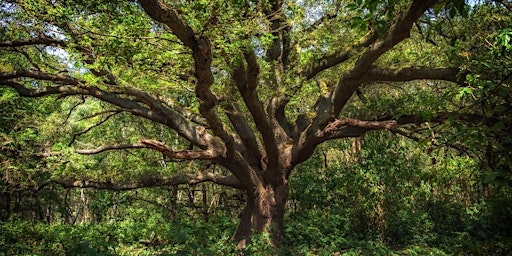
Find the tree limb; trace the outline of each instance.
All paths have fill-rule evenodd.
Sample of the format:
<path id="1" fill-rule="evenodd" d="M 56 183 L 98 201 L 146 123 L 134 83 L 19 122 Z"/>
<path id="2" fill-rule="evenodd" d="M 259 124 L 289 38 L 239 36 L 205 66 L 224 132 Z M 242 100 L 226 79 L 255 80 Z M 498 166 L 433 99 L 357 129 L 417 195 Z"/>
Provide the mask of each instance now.
<path id="1" fill-rule="evenodd" d="M 217 156 L 213 152 L 205 150 L 187 150 L 175 151 L 171 149 L 163 142 L 155 140 L 147 139 L 143 139 L 136 143 L 129 143 L 108 145 L 104 145 L 97 148 L 91 149 L 85 149 L 77 150 L 76 153 L 87 155 L 96 154 L 108 151 L 115 150 L 131 149 L 142 148 L 147 148 L 156 150 L 160 152 L 166 156 L 172 159 L 181 160 L 207 160 L 215 158 Z"/>
<path id="2" fill-rule="evenodd" d="M 332 105 L 332 111 L 318 114 L 315 123 L 321 126 L 325 125 L 328 120 L 335 118 L 346 104 L 350 98 L 361 84 L 361 80 L 377 59 L 396 45 L 410 36 L 410 31 L 414 23 L 423 15 L 426 10 L 437 3 L 437 0 L 413 0 L 403 14 L 398 16 L 391 25 L 387 31 L 368 47 L 361 54 L 351 69 L 340 77 L 327 103 Z"/>
<path id="3" fill-rule="evenodd" d="M 38 190 L 51 183 L 55 183 L 60 185 L 65 188 L 91 188 L 108 190 L 119 191 L 132 190 L 142 188 L 169 186 L 179 185 L 183 184 L 194 185 L 205 182 L 212 182 L 216 184 L 227 186 L 239 189 L 242 188 L 235 176 L 225 176 L 212 173 L 205 173 L 199 172 L 195 174 L 183 174 L 167 178 L 155 178 L 153 177 L 132 182 L 122 183 L 103 182 L 84 180 L 77 180 L 54 179 L 39 185 Z"/>
<path id="4" fill-rule="evenodd" d="M 113 116 L 121 112 L 119 111 L 112 112 L 111 110 L 111 112 L 109 115 L 99 122 L 95 124 L 80 132 L 73 134 L 73 136 L 71 140 L 68 144 L 68 146 L 71 146 L 74 141 L 75 141 L 77 137 L 86 133 L 87 133 L 94 128 L 99 126 L 106 122 Z"/>
<path id="5" fill-rule="evenodd" d="M 377 120 L 361 120 L 353 118 L 345 118 L 336 120 L 327 125 L 323 131 L 318 134 L 318 137 L 323 140 L 327 140 L 351 137 L 359 137 L 372 130 L 390 130 L 396 133 L 404 134 L 402 127 L 406 125 L 419 125 L 427 122 L 432 123 L 444 123 L 448 121 L 472 123 L 481 123 L 487 126 L 492 126 L 501 120 L 500 119 L 487 117 L 479 114 L 469 113 L 462 113 L 441 112 L 435 113 L 427 117 L 418 114 L 404 115 L 395 118 L 391 117 L 384 117 Z"/>
<path id="6" fill-rule="evenodd" d="M 215 158 L 219 152 L 215 152 L 208 150 L 190 150 L 174 151 L 168 147 L 163 142 L 155 140 L 148 139 L 144 139 L 139 142 L 147 147 L 154 149 L 162 153 L 166 156 L 173 159 L 186 160 L 206 160 Z"/>
<path id="7" fill-rule="evenodd" d="M 79 84 L 79 80 L 73 77 L 67 75 L 61 74 L 52 74 L 44 72 L 33 70 L 18 70 L 10 73 L 6 73 L 0 72 L 0 80 L 7 80 L 26 77 L 36 79 L 51 81 L 55 83 L 60 84 L 77 85 Z"/>
<path id="8" fill-rule="evenodd" d="M 442 68 L 420 67 L 408 67 L 395 69 L 387 68 L 374 67 L 367 72 L 364 77 L 362 81 L 365 82 L 375 82 L 382 81 L 401 82 L 426 79 L 431 80 L 442 80 L 456 83 L 463 84 L 465 80 L 465 75 L 461 74 L 461 70 L 458 68 Z"/>
<path id="9" fill-rule="evenodd" d="M 151 18 L 168 26 L 172 31 L 187 47 L 192 48 L 195 46 L 195 34 L 191 27 L 181 18 L 179 11 L 174 8 L 168 6 L 161 0 L 138 0 L 144 10 Z"/>
<path id="10" fill-rule="evenodd" d="M 219 100 L 215 94 L 211 91 L 210 87 L 214 80 L 211 68 L 212 55 L 211 50 L 211 44 L 207 38 L 196 34 L 193 30 L 182 18 L 178 10 L 169 6 L 160 0 L 139 0 L 140 3 L 146 13 L 154 20 L 162 23 L 168 26 L 171 30 L 183 43 L 187 47 L 191 49 L 194 60 L 195 75 L 197 79 L 196 86 L 196 95 L 201 100 L 199 109 L 201 114 L 206 120 L 210 128 L 216 136 L 220 137 L 224 143 L 224 145 L 229 151 L 233 151 L 233 136 L 225 128 L 220 118 L 214 110 L 214 106 L 218 105 Z"/>
<path id="11" fill-rule="evenodd" d="M 232 124 L 234 129 L 239 136 L 246 149 L 248 150 L 249 157 L 253 157 L 255 162 L 259 163 L 263 156 L 262 156 L 259 144 L 255 134 L 252 129 L 244 115 L 241 112 L 238 105 L 234 102 L 227 105 L 226 110 L 226 114 Z"/>
<path id="12" fill-rule="evenodd" d="M 104 145 L 94 149 L 84 149 L 76 150 L 77 153 L 85 155 L 91 155 L 113 150 L 131 149 L 138 148 L 147 148 L 147 146 L 140 142 L 136 143 L 128 143 L 122 144 Z"/>
<path id="13" fill-rule="evenodd" d="M 309 65 L 299 72 L 299 74 L 309 79 L 314 77 L 322 71 L 342 63 L 350 59 L 358 48 L 367 47 L 376 40 L 378 39 L 378 33 L 372 31 L 364 37 L 356 44 L 346 49 L 342 49 L 324 57 L 316 62 Z"/>
<path id="14" fill-rule="evenodd" d="M 240 93 L 244 102 L 252 116 L 257 130 L 261 135 L 266 153 L 266 156 L 272 157 L 269 160 L 269 167 L 276 167 L 278 163 L 278 150 L 273 127 L 266 113 L 263 105 L 257 94 L 256 89 L 259 69 L 254 52 L 248 52 L 244 54 L 248 67 L 246 69 L 242 62 L 233 71 L 232 77 L 238 90 Z"/>
<path id="15" fill-rule="evenodd" d="M 110 87 L 114 90 L 120 90 L 117 92 L 112 92 L 106 91 L 94 86 L 82 86 L 80 81 L 76 78 L 61 74 L 51 74 L 39 71 L 23 70 L 10 73 L 0 73 L 0 85 L 8 86 L 16 90 L 21 96 L 30 97 L 41 97 L 49 95 L 90 95 L 96 98 L 114 105 L 126 110 L 134 114 L 165 125 L 178 132 L 179 135 L 203 149 L 212 146 L 223 152 L 223 146 L 213 140 L 213 138 L 206 133 L 204 127 L 192 125 L 179 111 L 174 109 L 167 105 L 157 98 L 143 91 L 130 87 Z M 59 84 L 67 84 L 60 86 L 44 87 L 40 87 L 32 89 L 28 88 L 23 85 L 12 80 L 25 77 L 49 81 Z M 122 95 L 135 97 L 138 101 L 125 97 Z M 142 106 L 139 102 L 145 103 L 148 107 Z"/>
<path id="16" fill-rule="evenodd" d="M 360 131 L 364 133 L 370 130 L 386 129 L 390 129 L 394 127 L 398 124 L 396 120 L 378 121 L 366 121 L 353 118 L 342 118 L 344 119 L 339 119 L 332 122 L 329 125 L 328 124 L 318 137 L 331 138 L 332 134 L 337 134 L 333 137 L 339 138 L 340 132 L 349 134 L 348 132 Z M 342 127 L 353 127 L 348 129 L 343 130 Z M 352 135 L 348 137 L 353 137 Z"/>
<path id="17" fill-rule="evenodd" d="M 44 36 L 37 38 L 33 38 L 25 40 L 13 41 L 6 41 L 0 42 L 0 47 L 17 47 L 33 45 L 50 45 L 66 47 L 67 43 L 65 41 L 51 38 L 49 37 Z"/>
<path id="18" fill-rule="evenodd" d="M 302 145 L 304 152 L 297 154 L 302 155 L 312 154 L 312 149 L 322 141 L 314 139 L 318 135 L 318 131 L 322 131 L 326 126 L 336 118 L 360 85 L 363 83 L 364 76 L 372 66 L 377 59 L 396 45 L 410 36 L 410 31 L 413 25 L 424 13 L 430 7 L 438 3 L 438 0 L 413 0 L 404 12 L 396 17 L 386 32 L 373 41 L 360 55 L 351 68 L 345 73 L 341 75 L 331 93 L 321 96 L 315 104 L 316 114 L 314 119 L 311 123 L 302 133 L 305 138 L 306 143 Z"/>
<path id="19" fill-rule="evenodd" d="M 354 78 L 358 77 L 367 71 L 370 66 L 382 55 L 399 43 L 410 36 L 410 31 L 413 25 L 424 13 L 430 7 L 438 3 L 438 0 L 413 0 L 412 2 L 406 11 L 395 19 L 386 33 L 368 47 L 366 51 L 360 56 L 352 68 L 350 76 Z"/>
<path id="20" fill-rule="evenodd" d="M 512 2 L 511 2 L 507 0 L 493 0 L 493 1 L 501 4 L 510 11 L 512 12 Z"/>

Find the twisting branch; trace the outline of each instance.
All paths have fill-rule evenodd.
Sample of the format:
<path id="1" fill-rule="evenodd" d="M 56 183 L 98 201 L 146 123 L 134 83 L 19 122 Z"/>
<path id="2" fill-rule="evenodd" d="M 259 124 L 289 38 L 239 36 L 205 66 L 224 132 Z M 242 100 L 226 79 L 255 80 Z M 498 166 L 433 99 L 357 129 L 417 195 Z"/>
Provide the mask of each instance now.
<path id="1" fill-rule="evenodd" d="M 392 48 L 396 45 L 410 36 L 410 32 L 414 23 L 422 16 L 427 9 L 436 4 L 437 4 L 438 0 L 413 0 L 407 10 L 401 15 L 396 18 L 386 33 L 368 47 L 356 62 L 350 73 L 350 78 L 356 78 L 365 73 L 372 64 L 383 54 Z"/>
<path id="2" fill-rule="evenodd" d="M 317 113 L 312 125 L 304 132 L 310 136 L 315 136 L 315 130 L 322 130 L 332 120 L 337 117 L 340 112 L 345 106 L 357 89 L 362 83 L 365 75 L 377 59 L 396 45 L 410 36 L 410 31 L 413 25 L 424 13 L 431 6 L 437 4 L 438 0 L 413 0 L 406 10 L 396 18 L 386 32 L 380 36 L 367 47 L 361 54 L 349 71 L 341 75 L 331 94 L 326 97 L 319 98 L 316 105 L 317 109 Z"/>
<path id="3" fill-rule="evenodd" d="M 336 120 L 328 125 L 324 130 L 324 132 L 329 133 L 334 131 L 339 128 L 343 126 L 349 126 L 365 128 L 372 129 L 389 129 L 397 125 L 397 122 L 393 120 L 387 121 L 366 121 L 353 118 L 342 118 L 344 119 L 340 119 Z"/>
<path id="4" fill-rule="evenodd" d="M 217 96 L 212 92 L 210 87 L 213 83 L 214 79 L 211 68 L 212 56 L 210 41 L 206 37 L 198 35 L 192 29 L 182 18 L 178 10 L 165 4 L 163 0 L 140 0 L 141 5 L 146 13 L 153 19 L 166 25 L 183 43 L 187 47 L 191 49 L 194 61 L 194 65 L 195 75 L 197 79 L 195 92 L 200 101 L 200 105 L 199 109 L 202 116 L 206 119 L 209 127 L 216 136 L 220 137 L 229 151 L 234 151 L 233 145 L 234 137 L 224 126 L 221 119 L 213 109 L 219 102 Z"/>
<path id="5" fill-rule="evenodd" d="M 8 86 L 17 91 L 20 96 L 29 97 L 41 97 L 51 95 L 89 95 L 122 108 L 134 114 L 163 124 L 170 125 L 168 120 L 164 117 L 159 115 L 137 103 L 132 100 L 121 97 L 117 94 L 105 91 L 93 86 L 87 87 L 78 85 L 78 80 L 75 79 L 69 80 L 77 85 L 65 85 L 50 87 L 40 87 L 36 89 L 30 89 L 19 83 L 9 80 L 2 80 L 3 77 L 0 74 L 0 85 Z M 66 76 L 63 80 L 69 79 Z M 51 80 L 53 75 L 49 75 Z M 65 83 L 62 81 L 56 81 L 58 82 Z"/>
<path id="6" fill-rule="evenodd" d="M 149 148 L 154 149 L 161 152 L 166 156 L 173 159 L 188 160 L 205 160 L 212 159 L 216 157 L 215 152 L 210 151 L 206 150 L 191 150 L 173 151 L 162 142 L 160 141 L 148 139 L 144 139 L 139 142 Z"/>
<path id="7" fill-rule="evenodd" d="M 342 134 L 347 134 L 347 137 L 354 137 L 352 136 L 348 136 L 349 134 L 351 135 L 355 132 L 360 131 L 362 136 L 366 132 L 372 130 L 376 130 L 391 129 L 397 125 L 397 121 L 393 120 L 381 121 L 366 121 L 353 118 L 342 118 L 344 119 L 339 119 L 332 122 L 324 128 L 319 137 L 327 138 L 331 139 L 333 136 L 337 138 Z M 344 130 L 340 128 L 348 128 Z"/>
<path id="8" fill-rule="evenodd" d="M 126 143 L 122 144 L 104 145 L 94 149 L 86 149 L 76 150 L 77 153 L 85 155 L 89 155 L 96 154 L 108 151 L 115 150 L 131 149 L 140 148 L 147 148 L 147 146 L 139 142 L 135 143 Z"/>
<path id="9" fill-rule="evenodd" d="M 396 82 L 403 82 L 408 81 L 425 79 L 434 80 L 442 80 L 456 83 L 463 84 L 465 80 L 465 76 L 459 68 L 442 68 L 420 67 L 409 67 L 394 69 L 386 68 L 374 67 L 367 72 L 362 81 L 365 82 L 376 82 L 380 81 L 383 82 L 387 81 Z"/>
<path id="10" fill-rule="evenodd" d="M 508 0 L 493 0 L 493 1 L 501 4 L 502 5 L 508 10 L 512 12 L 512 2 L 511 2 Z"/>
<path id="11" fill-rule="evenodd" d="M 344 49 L 342 49 L 324 57 L 316 62 L 306 66 L 303 70 L 299 71 L 299 75 L 306 77 L 308 80 L 314 77 L 320 72 L 349 60 L 352 56 L 353 57 L 357 49 L 367 47 L 371 44 L 378 39 L 378 34 L 374 31 L 372 31 L 364 37 L 357 43 L 354 45 Z"/>
<path id="12" fill-rule="evenodd" d="M 138 181 L 122 183 L 104 182 L 85 180 L 77 180 L 54 179 L 43 183 L 38 186 L 37 191 L 52 183 L 58 184 L 65 188 L 91 188 L 117 191 L 136 190 L 134 189 L 144 188 L 170 186 L 183 184 L 194 185 L 205 182 L 212 182 L 216 184 L 227 186 L 239 189 L 242 188 L 235 176 L 225 176 L 208 172 L 207 173 L 200 172 L 193 174 L 183 174 L 172 177 L 164 178 L 157 178 L 153 177 L 139 180 Z"/>
<path id="13" fill-rule="evenodd" d="M 163 1 L 159 0 L 139 0 L 139 2 L 145 11 L 151 18 L 168 26 L 172 31 L 187 47 L 192 48 L 195 46 L 195 34 L 191 27 L 186 24 L 184 20 L 180 17 L 179 11 L 166 5 Z"/>
<path id="14" fill-rule="evenodd" d="M 80 154 L 88 155 L 97 154 L 108 151 L 129 149 L 146 148 L 157 150 L 166 156 L 172 159 L 183 160 L 205 160 L 214 159 L 216 156 L 214 152 L 205 150 L 188 150 L 174 151 L 171 149 L 164 143 L 160 141 L 149 139 L 143 139 L 136 143 L 126 143 L 120 144 L 104 145 L 97 148 L 91 149 L 83 149 L 75 151 Z"/>
<path id="15" fill-rule="evenodd" d="M 279 62 L 282 70 L 285 68 L 284 63 L 288 63 L 287 56 L 283 56 L 283 51 L 289 51 L 289 45 L 283 44 L 283 35 L 289 31 L 288 26 L 284 24 L 286 17 L 283 12 L 283 0 L 270 0 L 266 5 L 261 4 L 260 6 L 265 14 L 268 22 L 270 26 L 270 30 L 274 38 L 272 44 L 268 49 L 266 53 L 267 55 L 266 57 L 269 62 L 275 61 Z M 287 55 L 288 53 L 284 54 Z"/>
<path id="16" fill-rule="evenodd" d="M 8 86 L 16 90 L 21 96 L 30 97 L 41 97 L 49 95 L 62 95 L 66 96 L 75 95 L 90 95 L 96 98 L 114 105 L 134 114 L 165 125 L 178 132 L 178 134 L 201 148 L 205 149 L 211 146 L 223 151 L 223 146 L 206 133 L 204 127 L 192 125 L 187 119 L 176 110 L 165 104 L 159 99 L 137 89 L 128 87 L 122 88 L 113 87 L 112 89 L 118 89 L 118 92 L 112 92 L 106 91 L 94 86 L 82 86 L 78 79 L 66 75 L 58 74 L 51 74 L 35 71 L 28 71 L 24 70 L 6 74 L 0 72 L 0 85 Z M 12 79 L 26 77 L 37 79 L 51 81 L 58 84 L 67 84 L 67 85 L 48 87 L 39 87 L 35 89 L 28 88 Z M 136 100 L 131 99 L 125 96 L 134 96 Z M 142 101 L 147 107 L 141 104 Z"/>
<path id="17" fill-rule="evenodd" d="M 384 117 L 377 120 L 361 120 L 353 118 L 345 118 L 336 120 L 327 125 L 317 136 L 322 140 L 326 140 L 350 137 L 359 137 L 372 130 L 390 130 L 393 132 L 415 139 L 415 138 L 411 137 L 411 133 L 404 130 L 404 126 L 409 125 L 419 125 L 425 123 L 436 123 L 440 124 L 449 120 L 458 122 L 473 123 L 480 123 L 487 126 L 492 126 L 501 120 L 497 118 L 491 118 L 483 116 L 479 114 L 465 113 L 467 114 L 444 112 L 439 112 L 427 117 L 418 114 L 404 115 L 397 117 Z"/>
<path id="18" fill-rule="evenodd" d="M 71 146 L 74 142 L 78 136 L 82 135 L 88 132 L 94 128 L 99 126 L 106 122 L 113 116 L 121 112 L 119 111 L 115 111 L 117 112 L 110 113 L 109 115 L 99 122 L 95 124 L 80 132 L 73 134 L 73 136 L 71 140 L 68 144 L 68 146 Z"/>
<path id="19" fill-rule="evenodd" d="M 52 39 L 54 38 L 47 37 L 43 35 L 44 36 L 42 36 L 38 38 L 33 38 L 25 40 L 13 41 L 6 41 L 0 42 L 0 47 L 17 47 L 33 45 L 50 45 L 66 47 L 66 42 L 62 40 Z"/>
<path id="20" fill-rule="evenodd" d="M 233 72 L 232 77 L 242 98 L 253 118 L 257 130 L 262 136 L 263 144 L 268 157 L 270 155 L 269 163 L 269 167 L 276 167 L 278 160 L 278 150 L 273 127 L 268 118 L 263 105 L 256 91 L 259 69 L 254 52 L 247 52 L 244 54 L 247 64 L 247 69 L 242 63 L 237 66 Z"/>
<path id="21" fill-rule="evenodd" d="M 13 79 L 26 77 L 36 79 L 50 81 L 58 84 L 79 85 L 79 80 L 73 77 L 67 75 L 61 74 L 52 74 L 44 72 L 33 70 L 18 70 L 10 73 L 6 73 L 0 72 L 0 80 L 9 80 Z"/>

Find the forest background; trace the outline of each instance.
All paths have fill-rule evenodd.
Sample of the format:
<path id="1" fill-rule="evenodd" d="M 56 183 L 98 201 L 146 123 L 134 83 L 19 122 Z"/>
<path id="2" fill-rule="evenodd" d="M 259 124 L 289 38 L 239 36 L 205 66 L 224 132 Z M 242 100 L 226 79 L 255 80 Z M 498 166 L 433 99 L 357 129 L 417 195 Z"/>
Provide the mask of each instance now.
<path id="1" fill-rule="evenodd" d="M 508 1 L 403 1 L 395 0 L 309 1 L 30 1 L 3 1 L 0 6 L 0 255 L 453 255 L 506 255 L 512 253 L 512 147 L 511 122 L 512 34 L 512 3 Z"/>

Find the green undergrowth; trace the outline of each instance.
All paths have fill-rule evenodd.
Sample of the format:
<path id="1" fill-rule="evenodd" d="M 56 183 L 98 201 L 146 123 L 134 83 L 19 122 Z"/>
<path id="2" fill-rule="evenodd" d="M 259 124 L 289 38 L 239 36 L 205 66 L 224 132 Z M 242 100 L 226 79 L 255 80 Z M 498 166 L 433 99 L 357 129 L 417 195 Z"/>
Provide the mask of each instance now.
<path id="1" fill-rule="evenodd" d="M 252 243 L 244 251 L 238 251 L 230 238 L 236 223 L 234 219 L 226 218 L 207 222 L 201 221 L 156 222 L 150 219 L 143 221 L 128 220 L 90 224 L 54 224 L 36 223 L 18 220 L 11 220 L 1 223 L 0 242 L 0 255 L 506 255 L 512 249 L 512 239 L 503 232 L 491 233 L 490 227 L 481 223 L 466 227 L 459 232 L 454 231 L 449 234 L 429 234 L 423 237 L 414 234 L 408 243 L 394 243 L 390 241 L 382 241 L 379 234 L 347 234 L 347 229 L 336 225 L 344 223 L 341 216 L 334 215 L 327 223 L 322 212 L 315 212 L 305 215 L 296 214 L 288 217 L 289 221 L 285 229 L 285 236 L 281 245 L 277 247 L 269 246 L 267 234 L 254 236 Z M 433 236 L 442 236 L 442 239 L 432 239 Z M 496 224 L 503 227 L 507 223 Z"/>

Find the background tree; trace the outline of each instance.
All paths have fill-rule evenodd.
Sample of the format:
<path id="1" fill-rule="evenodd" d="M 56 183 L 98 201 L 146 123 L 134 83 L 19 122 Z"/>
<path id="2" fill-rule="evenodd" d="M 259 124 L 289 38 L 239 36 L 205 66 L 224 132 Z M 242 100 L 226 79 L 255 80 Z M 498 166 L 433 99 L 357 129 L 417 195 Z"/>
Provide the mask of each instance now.
<path id="1" fill-rule="evenodd" d="M 313 1 L 200 1 L 171 3 L 159 0 L 134 2 L 124 1 L 13 1 L 2 4 L 1 63 L 0 84 L 13 89 L 23 97 L 39 97 L 53 95 L 55 100 L 78 97 L 91 118 L 81 120 L 82 128 L 74 132 L 70 145 L 77 148 L 76 153 L 97 156 L 107 151 L 141 148 L 154 150 L 156 154 L 142 153 L 119 166 L 143 159 L 152 163 L 167 159 L 204 162 L 204 166 L 217 165 L 223 167 L 222 171 L 171 174 L 167 172 L 104 175 L 100 180 L 85 173 L 75 179 L 52 179 L 65 187 L 90 187 L 103 189 L 122 190 L 153 186 L 192 184 L 208 181 L 242 190 L 247 201 L 234 237 L 243 247 L 253 232 L 271 232 L 274 244 L 282 237 L 284 216 L 290 176 L 299 164 L 310 158 L 318 146 L 330 140 L 361 136 L 370 131 L 387 129 L 409 136 L 406 125 L 444 122 L 497 124 L 502 116 L 487 116 L 477 111 L 462 111 L 452 105 L 437 104 L 436 108 L 399 108 L 396 113 L 384 107 L 374 114 L 361 113 L 351 104 L 355 94 L 372 85 L 388 86 L 391 82 L 444 81 L 439 88 L 448 91 L 465 84 L 467 72 L 461 64 L 442 56 L 428 60 L 412 55 L 399 55 L 402 42 L 411 36 L 413 28 L 418 32 L 428 31 L 447 39 L 428 18 L 442 14 L 453 18 L 458 13 L 465 14 L 468 8 L 463 1 Z M 96 141 L 83 143 L 76 138 L 111 121 L 122 123 L 131 122 L 135 118 L 142 128 L 131 132 L 132 136 L 105 136 Z M 435 53 L 439 49 L 454 49 L 434 41 L 433 47 L 423 42 L 421 51 Z M 71 161 L 69 169 L 82 171 L 92 168 L 85 162 Z M 432 82 L 413 83 L 420 87 L 437 85 Z"/>

